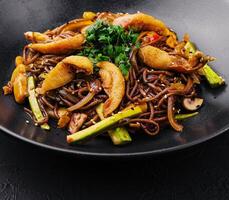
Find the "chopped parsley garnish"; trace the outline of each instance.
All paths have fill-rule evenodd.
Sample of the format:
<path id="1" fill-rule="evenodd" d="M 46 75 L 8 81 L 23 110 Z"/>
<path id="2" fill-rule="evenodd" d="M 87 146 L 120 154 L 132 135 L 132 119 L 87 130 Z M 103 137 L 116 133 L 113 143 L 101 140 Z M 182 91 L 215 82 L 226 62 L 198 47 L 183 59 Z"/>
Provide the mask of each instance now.
<path id="1" fill-rule="evenodd" d="M 99 20 L 95 22 L 95 24 L 88 28 L 86 34 L 86 42 L 84 48 L 80 53 L 80 55 L 88 56 L 94 63 L 101 61 L 110 61 L 116 64 L 122 71 L 123 75 L 127 75 L 131 65 L 129 61 L 129 56 L 131 49 L 136 43 L 137 38 L 139 34 L 134 32 L 132 30 L 126 31 L 123 27 L 114 25 L 107 24 L 106 22 Z"/>

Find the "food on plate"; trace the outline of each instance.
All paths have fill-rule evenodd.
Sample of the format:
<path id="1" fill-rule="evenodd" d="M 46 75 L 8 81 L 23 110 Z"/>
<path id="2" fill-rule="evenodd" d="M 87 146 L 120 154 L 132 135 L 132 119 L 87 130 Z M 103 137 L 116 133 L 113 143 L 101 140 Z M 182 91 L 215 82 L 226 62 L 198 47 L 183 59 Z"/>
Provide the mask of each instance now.
<path id="1" fill-rule="evenodd" d="M 138 12 L 133 14 L 104 12 L 95 13 L 87 11 L 83 13 L 81 18 L 73 20 L 53 29 L 42 32 L 29 31 L 24 34 L 26 39 L 29 43 L 24 48 L 21 56 L 15 57 L 15 66 L 10 81 L 3 87 L 4 95 L 13 94 L 16 102 L 24 105 L 25 109 L 35 124 L 45 130 L 51 129 L 50 120 L 56 121 L 56 126 L 67 131 L 66 141 L 70 144 L 81 143 L 100 135 L 109 137 L 115 146 L 129 143 L 133 140 L 132 135 L 137 132 L 142 132 L 152 137 L 160 133 L 164 127 L 169 126 L 180 133 L 184 128 L 180 121 L 197 115 L 204 104 L 204 100 L 199 91 L 200 86 L 205 82 L 214 88 L 224 85 L 225 81 L 207 64 L 216 59 L 196 49 L 195 45 L 190 40 L 189 35 L 185 34 L 182 40 L 178 40 L 177 34 L 162 21 L 150 15 Z"/>

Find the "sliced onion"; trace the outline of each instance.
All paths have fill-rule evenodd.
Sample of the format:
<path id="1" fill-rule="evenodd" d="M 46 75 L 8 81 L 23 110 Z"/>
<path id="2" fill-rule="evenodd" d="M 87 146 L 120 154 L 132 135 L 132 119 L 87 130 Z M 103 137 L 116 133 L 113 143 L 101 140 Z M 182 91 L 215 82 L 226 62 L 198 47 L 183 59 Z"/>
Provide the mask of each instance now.
<path id="1" fill-rule="evenodd" d="M 135 47 L 134 47 L 131 52 L 130 55 L 130 62 L 132 66 L 133 68 L 134 66 L 134 69 L 138 71 L 138 67 L 139 69 L 136 56 L 138 51 L 139 50 Z"/>
<path id="2" fill-rule="evenodd" d="M 170 124 L 176 131 L 181 132 L 183 130 L 183 126 L 177 123 L 177 122 L 174 117 L 173 107 L 174 105 L 174 98 L 173 96 L 169 96 L 168 99 L 168 106 L 167 110 L 168 108 L 167 112 L 168 118 Z"/>
<path id="3" fill-rule="evenodd" d="M 71 112 L 79 109 L 85 105 L 91 100 L 92 100 L 92 99 L 95 95 L 95 93 L 93 92 L 89 92 L 87 95 L 76 104 L 66 109 L 70 112 Z"/>
<path id="4" fill-rule="evenodd" d="M 95 95 L 96 94 L 100 92 L 102 88 L 101 89 L 101 84 L 99 80 L 96 80 L 90 83 L 90 89 L 88 94 L 84 97 L 79 102 L 72 106 L 67 109 L 70 112 L 77 110 L 81 108 L 92 100 Z"/>

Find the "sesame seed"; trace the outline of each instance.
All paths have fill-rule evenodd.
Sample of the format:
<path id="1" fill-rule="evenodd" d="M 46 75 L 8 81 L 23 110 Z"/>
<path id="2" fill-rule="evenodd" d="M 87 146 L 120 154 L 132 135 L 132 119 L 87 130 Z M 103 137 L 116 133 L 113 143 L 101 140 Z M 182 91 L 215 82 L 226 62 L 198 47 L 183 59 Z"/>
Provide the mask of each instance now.
<path id="1" fill-rule="evenodd" d="M 94 124 L 96 124 L 96 123 L 93 119 L 89 120 Z"/>
<path id="2" fill-rule="evenodd" d="M 24 121 L 28 124 L 29 124 L 29 121 L 28 120 Z"/>

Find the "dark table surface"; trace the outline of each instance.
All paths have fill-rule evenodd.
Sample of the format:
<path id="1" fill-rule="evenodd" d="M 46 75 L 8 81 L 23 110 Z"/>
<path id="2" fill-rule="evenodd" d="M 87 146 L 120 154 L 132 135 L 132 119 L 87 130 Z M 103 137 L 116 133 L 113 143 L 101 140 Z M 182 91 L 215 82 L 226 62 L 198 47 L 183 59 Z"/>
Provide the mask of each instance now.
<path id="1" fill-rule="evenodd" d="M 227 132 L 207 142 L 182 151 L 154 157 L 135 160 L 104 160 L 80 158 L 45 150 L 40 148 L 15 139 L 0 131 L 0 199 L 9 200 L 69 200 L 110 199 L 153 200 L 157 199 L 162 200 L 173 200 L 206 199 L 210 200 L 215 199 L 229 199 L 229 136 Z"/>
<path id="2" fill-rule="evenodd" d="M 148 158 L 144 158 L 136 160 L 104 160 L 94 159 L 88 160 L 85 158 L 74 157 L 42 149 L 15 139 L 0 131 L 0 200 L 83 200 L 97 199 L 102 200 L 111 200 L 115 199 L 134 200 L 187 200 L 191 199 L 210 200 L 215 199 L 219 200 L 224 199 L 229 199 L 229 134 L 225 133 L 205 143 L 179 152 Z M 53 19 L 61 21 L 65 19 L 65 15 L 59 14 L 61 10 L 57 9 L 53 0 L 48 1 L 44 0 L 42 4 L 37 1 L 16 0 L 12 1 L 0 0 L 3 21 L 5 15 L 14 22 L 14 26 L 1 26 L 0 30 L 4 31 L 7 30 L 12 36 L 16 35 L 15 29 L 22 33 L 33 26 L 34 18 L 26 18 L 25 22 L 32 24 L 29 28 L 25 23 L 18 23 L 17 17 L 17 13 L 21 13 L 22 16 L 33 16 L 32 12 L 39 16 L 40 29 L 45 29 L 46 20 L 52 22 Z M 56 15 L 45 15 L 42 11 L 42 6 L 47 7 L 46 9 L 56 10 Z M 68 11 L 72 16 L 75 12 L 74 5 Z M 63 4 L 63 9 L 67 7 L 67 0 L 59 1 Z M 36 5 L 31 7 L 32 3 L 26 4 L 26 7 L 20 6 L 25 4 L 25 2 L 32 2 Z M 15 41 L 14 46 L 21 46 L 20 42 Z M 135 1 L 133 5 L 137 6 L 142 1 Z M 48 2 L 53 6 L 48 7 L 44 2 Z M 89 8 L 93 7 L 85 2 L 85 6 Z M 119 4 L 113 0 L 114 6 Z M 7 34 L 2 34 L 4 38 L 7 38 Z M 100 4 L 98 0 L 96 6 Z M 129 8 L 126 3 L 125 8 Z"/>

